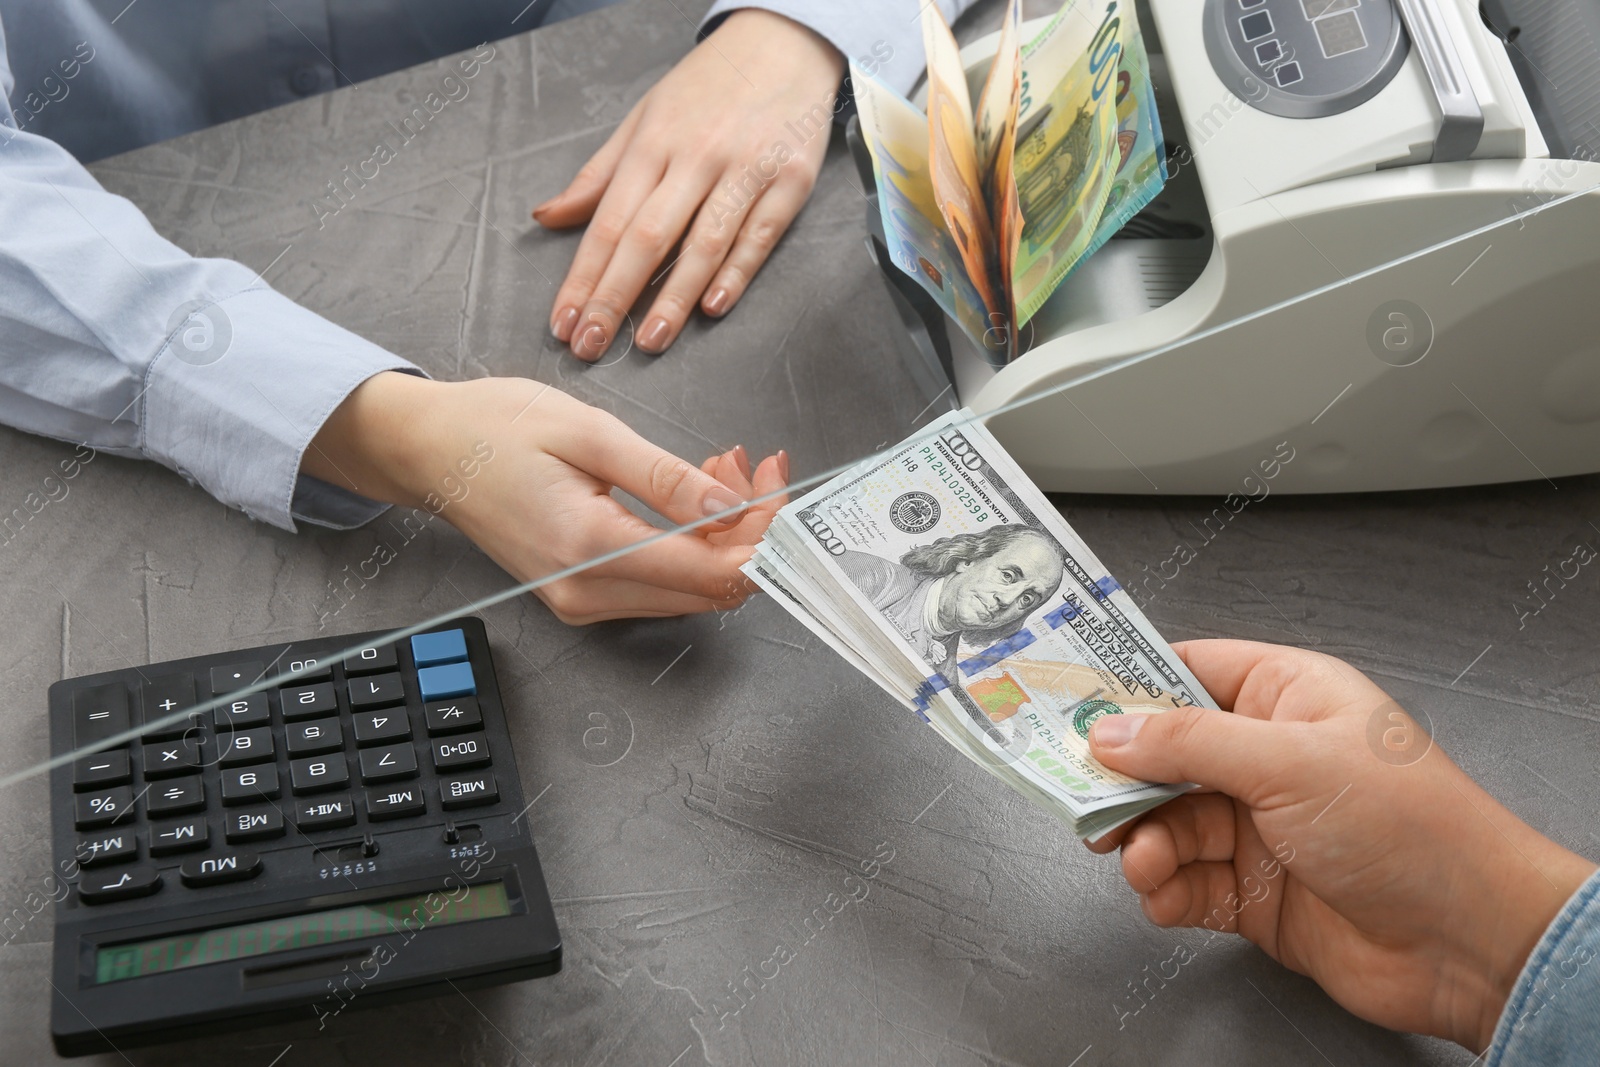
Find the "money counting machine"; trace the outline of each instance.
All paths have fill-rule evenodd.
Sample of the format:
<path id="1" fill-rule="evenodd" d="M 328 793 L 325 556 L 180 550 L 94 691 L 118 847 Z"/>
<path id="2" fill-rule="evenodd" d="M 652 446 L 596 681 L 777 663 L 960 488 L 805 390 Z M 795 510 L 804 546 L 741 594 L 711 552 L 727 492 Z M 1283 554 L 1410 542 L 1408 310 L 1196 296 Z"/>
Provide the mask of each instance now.
<path id="1" fill-rule="evenodd" d="M 1203 0 L 1142 0 L 1137 7 L 1157 91 L 1171 177 L 1156 201 L 1076 271 L 1021 331 L 1025 354 L 997 371 L 885 255 L 876 203 L 868 211 L 872 247 L 904 324 L 903 353 L 930 400 L 972 406 L 1042 488 L 1054 491 L 1232 493 L 1259 462 L 1291 453 L 1273 488 L 1301 492 L 1382 490 L 1512 481 L 1600 470 L 1600 36 L 1600 7 L 1589 0 Z M 975 96 L 997 45 L 992 36 L 962 51 Z M 1025 42 L 1046 23 L 1024 25 Z"/>

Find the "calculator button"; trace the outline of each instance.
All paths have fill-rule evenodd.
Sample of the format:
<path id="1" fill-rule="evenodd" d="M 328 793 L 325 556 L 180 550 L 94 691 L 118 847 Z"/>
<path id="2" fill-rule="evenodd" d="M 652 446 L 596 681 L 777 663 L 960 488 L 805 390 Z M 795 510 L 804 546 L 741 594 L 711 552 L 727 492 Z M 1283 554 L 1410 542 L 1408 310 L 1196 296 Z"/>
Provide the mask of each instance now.
<path id="1" fill-rule="evenodd" d="M 194 679 L 189 673 L 159 677 L 146 682 L 141 687 L 145 722 L 155 724 L 195 705 L 196 699 Z M 156 740 L 179 737 L 195 725 L 199 716 L 185 716 L 163 725 L 152 725 L 143 735 L 144 740 Z"/>
<path id="2" fill-rule="evenodd" d="M 471 697 L 463 697 L 455 700 L 431 702 L 424 706 L 428 734 L 437 735 L 481 728 L 483 719 L 477 701 Z"/>
<path id="3" fill-rule="evenodd" d="M 261 857 L 253 852 L 241 850 L 218 856 L 194 857 L 184 861 L 180 868 L 180 877 L 184 885 L 191 887 L 202 887 L 249 879 L 258 875 L 262 869 Z"/>
<path id="4" fill-rule="evenodd" d="M 476 685 L 470 663 L 454 663 L 423 668 L 416 672 L 422 700 L 427 701 L 476 694 Z"/>
<path id="5" fill-rule="evenodd" d="M 499 800 L 497 786 L 493 774 L 489 772 L 480 772 L 473 775 L 444 780 L 439 783 L 442 808 L 450 810 L 492 803 Z"/>
<path id="6" fill-rule="evenodd" d="M 133 829 L 125 831 L 106 833 L 82 839 L 77 843 L 76 854 L 77 862 L 84 867 L 91 867 L 124 861 L 135 857 L 137 853 L 137 842 Z"/>
<path id="7" fill-rule="evenodd" d="M 458 628 L 446 631 L 420 634 L 411 637 L 413 657 L 418 668 L 466 660 L 468 655 L 464 632 Z"/>
<path id="8" fill-rule="evenodd" d="M 277 837 L 285 833 L 285 824 L 281 812 L 274 807 L 249 811 L 230 812 L 224 820 L 226 840 L 230 843 Z"/>
<path id="9" fill-rule="evenodd" d="M 209 673 L 212 696 L 221 696 L 253 684 L 261 680 L 265 674 L 265 665 L 256 661 L 212 667 Z"/>
<path id="10" fill-rule="evenodd" d="M 161 889 L 162 881 L 159 871 L 149 867 L 121 868 L 118 872 L 104 872 L 81 877 L 78 886 L 80 899 L 86 904 L 98 904 L 152 894 Z"/>
<path id="11" fill-rule="evenodd" d="M 436 769 L 441 770 L 478 766 L 490 763 L 490 757 L 486 735 L 482 733 L 432 741 L 433 762 Z"/>
<path id="12" fill-rule="evenodd" d="M 146 780 L 185 774 L 201 766 L 198 744 L 192 740 L 176 740 L 143 745 L 143 767 Z"/>
<path id="13" fill-rule="evenodd" d="M 285 729 L 287 751 L 292 755 L 306 755 L 332 751 L 341 748 L 343 743 L 341 723 L 336 717 L 292 724 Z"/>
<path id="14" fill-rule="evenodd" d="M 295 820 L 298 827 L 302 830 L 326 829 L 353 825 L 357 819 L 352 798 L 347 795 L 341 797 L 302 801 L 298 803 Z"/>
<path id="15" fill-rule="evenodd" d="M 278 797 L 281 791 L 277 768 L 273 765 L 260 766 L 226 770 L 220 776 L 222 801 L 224 805 L 234 805 Z"/>
<path id="16" fill-rule="evenodd" d="M 75 745 L 81 748 L 128 730 L 131 725 L 128 691 L 122 683 L 113 683 L 74 691 L 72 699 Z"/>
<path id="17" fill-rule="evenodd" d="M 319 683 L 312 685 L 281 689 L 280 696 L 283 717 L 286 722 L 331 714 L 338 710 L 332 683 Z"/>
<path id="18" fill-rule="evenodd" d="M 126 783 L 131 777 L 129 756 L 127 750 L 115 749 L 80 757 L 74 763 L 74 788 L 78 791 L 98 787 Z"/>
<path id="19" fill-rule="evenodd" d="M 423 814 L 426 806 L 420 784 L 408 786 L 372 789 L 366 790 L 366 806 L 369 820 L 381 820 Z"/>
<path id="20" fill-rule="evenodd" d="M 418 765 L 414 748 L 408 743 L 380 748 L 367 749 L 360 752 L 360 768 L 363 782 L 368 783 L 387 781 L 412 777 L 418 773 Z"/>
<path id="21" fill-rule="evenodd" d="M 405 698 L 400 674 L 392 673 L 350 680 L 348 684 L 351 705 L 355 708 L 365 708 L 386 706 L 402 702 Z"/>
<path id="22" fill-rule="evenodd" d="M 366 674 L 394 670 L 398 666 L 394 645 L 366 646 L 343 660 L 345 672 L 349 675 Z"/>
<path id="23" fill-rule="evenodd" d="M 203 816 L 178 821 L 153 825 L 150 830 L 149 851 L 152 856 L 162 856 L 206 847 L 208 840 L 208 825 Z"/>
<path id="24" fill-rule="evenodd" d="M 218 728 L 237 727 L 249 727 L 267 724 L 271 720 L 266 693 L 254 693 L 247 696 L 230 702 L 214 709 L 214 723 Z"/>
<path id="25" fill-rule="evenodd" d="M 272 758 L 274 754 L 274 739 L 271 729 L 266 726 L 244 730 L 222 730 L 218 732 L 217 743 L 220 753 L 218 763 L 222 766 L 231 766 L 261 762 Z"/>
<path id="26" fill-rule="evenodd" d="M 349 779 L 348 768 L 344 758 L 340 753 L 327 756 L 306 758 L 291 761 L 290 768 L 292 790 L 298 794 L 334 788 L 348 784 Z"/>
<path id="27" fill-rule="evenodd" d="M 331 662 L 312 656 L 289 658 L 284 664 L 285 669 L 297 683 L 311 683 L 332 681 Z"/>
<path id="28" fill-rule="evenodd" d="M 75 797 L 75 829 L 86 829 L 111 825 L 132 816 L 134 808 L 134 796 L 130 786 L 122 786 Z"/>
<path id="29" fill-rule="evenodd" d="M 151 816 L 180 814 L 202 809 L 205 805 L 205 796 L 203 783 L 197 775 L 150 784 L 147 799 L 147 811 Z"/>
<path id="30" fill-rule="evenodd" d="M 409 739 L 412 735 L 410 721 L 404 709 L 360 713 L 353 716 L 354 734 L 358 745 L 362 746 L 403 739 Z"/>

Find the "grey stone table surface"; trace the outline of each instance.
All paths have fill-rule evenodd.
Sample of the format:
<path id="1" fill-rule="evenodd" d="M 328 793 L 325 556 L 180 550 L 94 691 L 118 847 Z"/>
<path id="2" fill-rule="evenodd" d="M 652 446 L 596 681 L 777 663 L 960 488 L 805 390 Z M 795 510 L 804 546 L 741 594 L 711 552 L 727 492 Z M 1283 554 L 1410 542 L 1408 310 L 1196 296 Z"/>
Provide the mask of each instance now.
<path id="1" fill-rule="evenodd" d="M 697 1064 L 1467 1064 L 1459 1048 L 1362 1024 L 1248 944 L 1150 928 L 1111 860 L 1092 857 L 1052 819 L 977 770 L 764 599 L 729 615 L 566 629 L 528 596 L 486 609 L 532 821 L 566 945 L 559 976 L 416 1003 L 96 1058 L 103 1064 L 561 1064 L 687 1067 Z M 697 458 L 742 442 L 755 454 L 787 447 L 803 477 L 900 438 L 926 417 L 924 400 L 891 355 L 892 308 L 861 244 L 862 197 L 842 144 L 835 143 L 813 200 L 741 306 L 720 324 L 696 320 L 664 359 L 633 353 L 586 369 L 547 338 L 549 302 L 579 239 L 533 226 L 527 210 L 557 189 L 691 42 L 701 4 L 640 0 L 504 42 L 471 87 L 321 226 L 312 203 L 443 78 L 432 64 L 103 162 L 94 172 L 185 249 L 249 263 L 279 290 L 445 377 L 535 375 L 616 413 L 663 446 Z M 1586 570 L 1536 615 L 1517 616 L 1527 583 L 1598 535 L 1600 479 L 1581 478 L 1451 491 L 1326 498 L 1268 497 L 1215 537 L 1148 608 L 1168 638 L 1231 636 L 1304 644 L 1347 657 L 1433 721 L 1439 741 L 1500 799 L 1550 836 L 1594 856 L 1600 682 L 1593 627 L 1600 577 Z M 6 773 L 47 758 L 44 691 L 58 677 L 280 640 L 401 625 L 461 608 L 508 585 L 507 576 L 439 521 L 408 540 L 383 521 L 352 532 L 286 533 L 247 521 L 155 465 L 99 457 L 0 551 Z M 1058 505 L 1117 574 L 1166 558 L 1214 500 L 1061 496 Z M 8 928 L 0 952 L 0 1061 L 48 1063 L 49 913 Z M 35 776 L 0 792 L 0 904 L 11 915 L 50 872 L 46 781 Z M 24 499 L 70 450 L 52 442 L 0 430 L 0 511 Z M 1180 946 L 1198 953 L 1135 1014 L 1131 991 Z M 335 587 L 383 544 L 395 554 L 351 599 Z M 846 882 L 859 859 L 892 856 L 870 882 Z M 779 945 L 793 954 L 772 978 L 748 981 Z"/>

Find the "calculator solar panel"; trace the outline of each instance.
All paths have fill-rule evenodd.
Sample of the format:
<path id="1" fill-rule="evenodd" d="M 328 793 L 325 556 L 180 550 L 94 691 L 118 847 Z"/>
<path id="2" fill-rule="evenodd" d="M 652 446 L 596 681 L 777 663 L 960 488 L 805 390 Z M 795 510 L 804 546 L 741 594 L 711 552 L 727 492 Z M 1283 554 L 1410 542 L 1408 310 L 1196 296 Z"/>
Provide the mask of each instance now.
<path id="1" fill-rule="evenodd" d="M 465 616 L 398 643 L 382 643 L 380 633 L 324 638 L 191 658 L 60 681 L 49 692 L 52 752 L 58 754 L 105 745 L 51 771 L 55 871 L 72 887 L 56 906 L 52 1031 L 58 1052 L 75 1055 L 288 1019 L 333 1021 L 346 1009 L 550 974 L 560 968 L 560 940 L 529 827 L 483 622 Z M 279 675 L 291 676 L 256 693 L 240 692 Z M 210 711 L 181 713 L 223 697 Z M 138 729 L 137 739 L 111 740 Z"/>

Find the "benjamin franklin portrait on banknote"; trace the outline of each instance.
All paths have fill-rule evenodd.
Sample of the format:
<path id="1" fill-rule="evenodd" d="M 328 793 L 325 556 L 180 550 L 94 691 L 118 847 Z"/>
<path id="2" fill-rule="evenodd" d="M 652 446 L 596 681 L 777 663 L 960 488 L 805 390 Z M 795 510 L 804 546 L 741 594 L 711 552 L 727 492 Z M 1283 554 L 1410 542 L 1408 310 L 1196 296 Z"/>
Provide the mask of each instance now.
<path id="1" fill-rule="evenodd" d="M 1011 524 L 942 538 L 910 549 L 897 560 L 849 549 L 835 559 L 847 577 L 926 659 L 947 674 L 953 671 L 956 651 L 962 640 L 974 647 L 985 647 L 1014 633 L 1031 611 L 1043 604 L 1060 587 L 1064 567 L 1055 543 L 1046 533 L 1029 525 Z"/>

